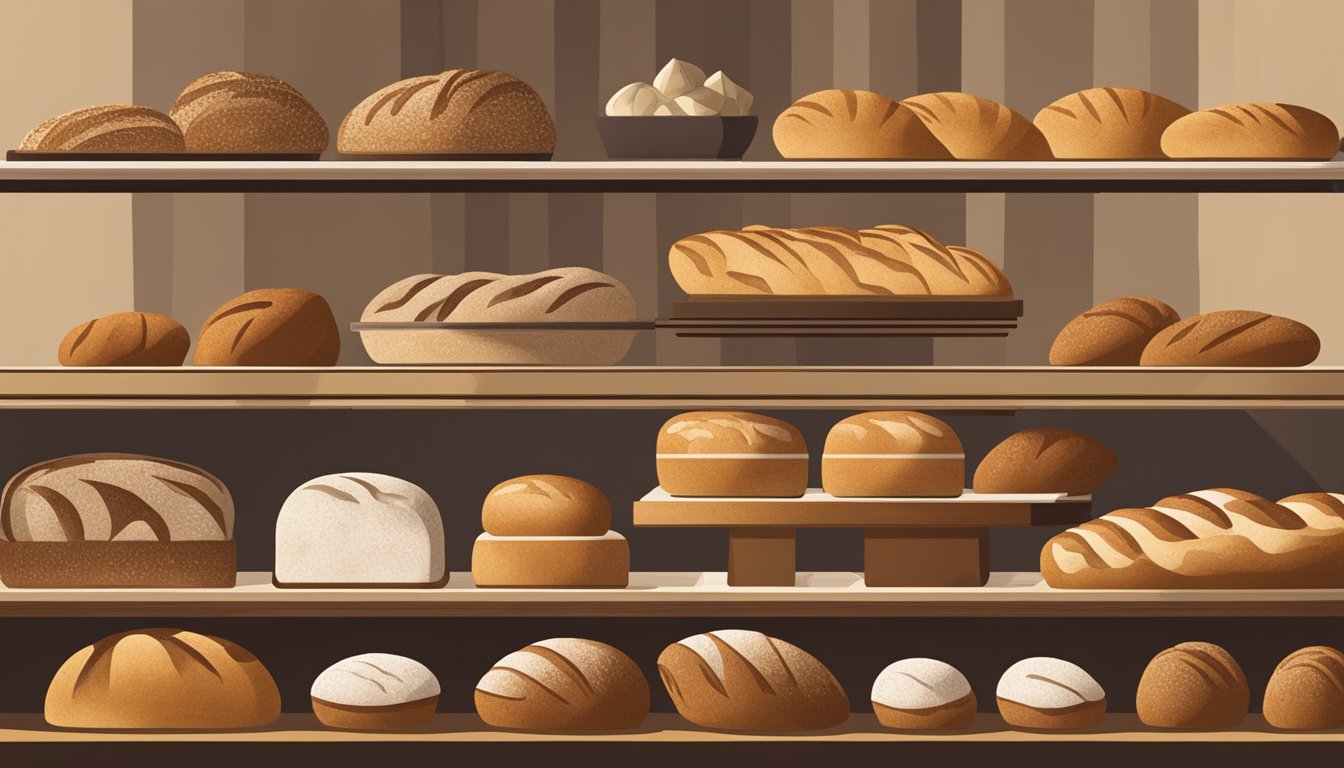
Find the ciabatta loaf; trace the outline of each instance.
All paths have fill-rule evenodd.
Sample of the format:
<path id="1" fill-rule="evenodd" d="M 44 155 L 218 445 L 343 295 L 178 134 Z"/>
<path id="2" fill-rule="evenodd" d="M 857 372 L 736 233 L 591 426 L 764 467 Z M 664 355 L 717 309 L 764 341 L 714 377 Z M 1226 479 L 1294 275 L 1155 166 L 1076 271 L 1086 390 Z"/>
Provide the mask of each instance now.
<path id="1" fill-rule="evenodd" d="M 1047 139 L 1054 156 L 1063 159 L 1159 159 L 1165 157 L 1162 148 L 1162 134 L 1175 121 L 1190 113 L 1189 109 L 1173 101 L 1147 91 L 1131 88 L 1100 87 L 1083 90 L 1061 98 L 1040 111 L 1033 121 Z"/>
<path id="2" fill-rule="evenodd" d="M 554 638 L 534 643 L 501 659 L 479 681 L 475 690 L 475 706 L 484 722 L 494 727 L 524 730 L 552 730 L 575 731 L 620 730 L 638 728 L 647 716 L 650 708 L 650 692 L 647 680 L 633 660 L 616 648 L 601 642 L 575 638 Z"/>
<path id="3" fill-rule="evenodd" d="M 235 71 L 219 71 L 197 78 L 184 89 L 172 107 L 170 116 L 182 129 L 186 151 L 205 153 L 284 153 L 319 154 L 326 149 L 329 139 L 327 125 L 319 113 L 298 90 L 285 81 L 263 74 Z"/>
<path id="4" fill-rule="evenodd" d="M 1038 128 L 1016 111 L 986 98 L 959 92 L 938 92 L 922 94 L 902 100 L 901 105 L 912 110 L 936 138 L 957 160 L 1046 160 L 1052 157 L 1049 146 Z"/>
<path id="5" fill-rule="evenodd" d="M 1340 133 L 1334 122 L 1321 113 L 1297 105 L 1261 102 L 1234 104 L 1192 113 L 1172 123 L 1162 135 L 1161 146 L 1164 153 L 1173 158 L 1216 159 L 1277 159 L 1330 160 L 1340 151 Z"/>
<path id="6" fill-rule="evenodd" d="M 135 105 L 101 105 L 74 110 L 49 119 L 28 133 L 18 148 L 23 151 L 85 153 L 181 153 L 185 145 L 181 130 L 169 116 L 151 108 Z"/>
<path id="7" fill-rule="evenodd" d="M 831 89 L 810 94 L 795 102 L 776 119 L 773 130 L 774 142 L 781 155 L 791 159 L 952 159 L 952 154 L 938 141 L 912 109 L 884 95 L 867 91 Z"/>
<path id="8" fill-rule="evenodd" d="M 1314 330 L 1304 324 L 1288 318 L 1255 311 L 1226 310 L 1206 313 L 1171 324 L 1156 334 L 1144 348 L 1140 361 L 1141 365 L 1162 366 L 1280 366 L 1296 367 L 1311 364 L 1320 353 L 1320 340 Z"/>

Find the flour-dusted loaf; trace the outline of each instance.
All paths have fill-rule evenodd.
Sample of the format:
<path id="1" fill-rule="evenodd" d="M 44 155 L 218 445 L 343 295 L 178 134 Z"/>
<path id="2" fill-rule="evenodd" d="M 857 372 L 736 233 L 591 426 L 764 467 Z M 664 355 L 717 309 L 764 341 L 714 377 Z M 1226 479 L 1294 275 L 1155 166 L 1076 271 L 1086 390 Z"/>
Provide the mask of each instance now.
<path id="1" fill-rule="evenodd" d="M 496 536 L 602 536 L 609 530 L 611 523 L 611 506 L 606 496 L 599 489 L 580 479 L 559 475 L 527 475 L 502 481 L 488 493 L 482 507 L 482 523 L 486 533 Z"/>
<path id="2" fill-rule="evenodd" d="M 1312 646 L 1295 651 L 1278 664 L 1269 681 L 1265 692 L 1262 709 L 1265 719 L 1274 727 L 1287 730 L 1323 730 L 1344 727 L 1344 654 L 1337 649 L 1326 646 Z"/>
<path id="3" fill-rule="evenodd" d="M 435 502 L 423 489 L 405 480 L 377 473 L 350 472 L 317 477 L 296 488 L 284 502 L 276 522 L 274 583 L 281 587 L 439 587 L 447 582 L 443 523 Z"/>
<path id="4" fill-rule="evenodd" d="M 868 91 L 829 89 L 807 95 L 792 104 L 775 121 L 773 131 L 774 144 L 782 156 L 791 159 L 952 159 L 952 154 L 938 141 L 912 109 L 884 95 Z"/>
<path id="5" fill-rule="evenodd" d="M 1257 102 L 1233 104 L 1192 113 L 1172 123 L 1162 135 L 1161 146 L 1166 155 L 1173 158 L 1208 159 L 1259 159 L 1330 160 L 1340 151 L 1340 134 L 1334 122 L 1325 115 L 1305 107 L 1280 103 Z"/>
<path id="6" fill-rule="evenodd" d="M 184 140 L 180 129 L 169 116 L 151 108 L 135 105 L 101 105 L 74 110 L 49 119 L 28 133 L 20 144 L 20 151 L 96 154 L 115 153 L 176 153 L 184 150 Z"/>
<path id="7" fill-rule="evenodd" d="M 483 533 L 477 538 L 472 551 L 472 575 L 476 587 L 555 588 L 624 588 L 629 584 L 629 542 L 617 531 L 607 531 L 598 536 L 499 536 Z"/>
<path id="8" fill-rule="evenodd" d="M 1119 509 L 1054 536 L 1041 551 L 1041 572 L 1048 586 L 1069 589 L 1193 589 L 1344 588 L 1344 495 L 1320 493 L 1291 496 L 1276 504 L 1249 492 L 1232 489 L 1209 489 L 1163 499 L 1149 508 Z"/>
<path id="9" fill-rule="evenodd" d="M 363 322 L 543 323 L 550 322 L 610 322 L 629 321 L 635 318 L 634 298 L 621 282 L 603 273 L 583 267 L 562 267 L 531 274 L 509 275 L 485 272 L 470 272 L 453 275 L 420 274 L 406 278 L 384 289 L 371 300 L 360 317 Z"/>
<path id="10" fill-rule="evenodd" d="M 201 153 L 288 154 L 319 154 L 326 149 L 329 139 L 327 125 L 315 108 L 297 89 L 281 79 L 262 74 L 238 71 L 219 71 L 197 78 L 182 91 L 171 109 L 170 116 L 181 128 L 187 152 Z"/>
<path id="11" fill-rule="evenodd" d="M 10 587 L 232 587 L 236 581 L 236 549 L 233 536 L 234 506 L 228 490 L 220 480 L 204 470 L 185 463 L 134 454 L 98 453 L 76 455 L 40 462 L 21 471 L 8 482 L 0 499 L 0 581 Z"/>
<path id="12" fill-rule="evenodd" d="M 1174 323 L 1156 334 L 1146 346 L 1141 356 L 1141 364 L 1153 366 L 1230 366 L 1235 367 L 1280 366 L 1296 367 L 1310 365 L 1320 353 L 1320 339 L 1309 326 L 1288 318 L 1255 311 L 1225 310 L 1206 313 Z"/>
<path id="13" fill-rule="evenodd" d="M 822 485 L 825 492 L 838 497 L 949 497 L 961 495 L 965 486 L 965 458 L 962 443 L 949 424 L 925 414 L 907 411 L 881 411 L 860 414 L 846 418 L 835 425 L 828 434 L 822 458 Z"/>
<path id="14" fill-rule="evenodd" d="M 340 333 L 330 306 L 321 295 L 301 289 L 281 288 L 249 291 L 225 303 L 207 318 L 199 335 L 193 363 L 198 366 L 334 366 L 340 355 Z"/>
<path id="15" fill-rule="evenodd" d="M 1016 111 L 989 99 L 962 92 L 937 92 L 923 94 L 902 100 L 900 104 L 914 112 L 939 142 L 958 160 L 1046 160 L 1052 157 L 1049 146 L 1038 128 Z"/>
<path id="16" fill-rule="evenodd" d="M 1244 721 L 1249 708 L 1249 686 L 1243 671 L 1232 655 L 1220 646 L 1204 642 L 1183 642 L 1156 655 L 1145 668 L 1137 689 L 1136 708 L 1140 721 L 1151 727 L 1186 729 L 1234 729 Z"/>
<path id="17" fill-rule="evenodd" d="M 281 713 L 281 700 L 277 686 L 265 666 L 251 653 L 228 640 L 183 630 L 155 628 L 131 631 L 107 637 L 75 653 L 57 671 L 46 693 L 44 713 L 46 721 L 55 727 L 104 730 L 209 730 L 255 728 L 273 722 Z"/>
<path id="18" fill-rule="evenodd" d="M 945 662 L 927 658 L 909 658 L 892 663 L 881 672 L 874 683 L 870 697 L 878 722 L 889 728 L 917 730 L 960 729 L 969 725 L 976 711 L 977 699 L 968 681 L 960 671 Z"/>
<path id="19" fill-rule="evenodd" d="M 658 658 L 657 666 L 662 680 L 678 712 L 689 721 L 702 727 L 730 730 L 819 730 L 839 725 L 849 717 L 849 699 L 830 671 L 817 659 L 790 643 L 754 631 L 730 629 L 713 631 L 689 637 L 667 647 Z"/>
<path id="20" fill-rule="evenodd" d="M 540 95 L 523 81 L 507 73 L 494 70 L 459 68 L 432 75 L 408 78 L 385 87 L 367 97 L 347 114 L 338 131 L 338 147 L 341 153 L 360 155 L 384 155 L 549 156 L 556 147 L 556 126 Z"/>
<path id="21" fill-rule="evenodd" d="M 1162 147 L 1162 134 L 1175 121 L 1190 114 L 1190 110 L 1180 104 L 1148 91 L 1133 88 L 1097 87 L 1067 95 L 1047 106 L 1036 115 L 1034 122 L 1047 139 L 1054 156 L 1061 159 L 1160 159 L 1165 157 Z"/>
<path id="22" fill-rule="evenodd" d="M 1107 701 L 1103 688 L 1082 668 L 1068 661 L 1050 657 L 1033 657 L 1019 661 L 1007 669 L 1000 678 L 996 691 L 997 704 L 1001 715 L 1008 724 L 1016 727 L 1049 730 L 1072 730 L 1089 728 L 1099 723 L 1106 713 Z"/>
<path id="23" fill-rule="evenodd" d="M 808 476 L 808 450 L 801 432 L 787 422 L 758 414 L 742 412 L 697 411 L 680 414 L 667 421 L 659 431 L 656 448 L 657 475 L 662 488 L 673 496 L 779 497 L 798 497 L 806 491 Z"/>
<path id="24" fill-rule="evenodd" d="M 58 349 L 58 362 L 65 366 L 177 366 L 182 364 L 190 347 L 190 337 L 185 328 L 175 320 L 163 315 L 145 312 L 122 312 L 89 320 L 72 329 L 63 339 Z"/>
<path id="25" fill-rule="evenodd" d="M 329 727 L 362 730 L 418 727 L 430 722 L 435 712 L 440 694 L 440 685 L 434 674 L 423 664 L 407 657 L 384 653 L 364 653 L 340 661 L 323 671 L 314 681 L 310 690 L 311 705 L 318 720 Z"/>
<path id="26" fill-rule="evenodd" d="M 625 653 L 605 643 L 580 638 L 554 638 L 536 642 L 501 659 L 479 681 L 475 690 L 475 707 L 482 720 L 494 727 L 522 730 L 572 731 L 601 731 L 634 729 L 641 725 L 649 713 L 650 693 L 648 682 L 639 668 Z"/>
<path id="27" fill-rule="evenodd" d="M 1162 330 L 1180 321 L 1178 313 L 1168 305 L 1156 299 L 1145 297 L 1123 297 L 1100 303 L 1072 320 L 1062 328 L 1052 345 L 1049 355 L 1050 365 L 1139 366 L 1146 345 Z"/>
<path id="28" fill-rule="evenodd" d="M 1115 473 L 1118 461 L 1114 453 L 1103 443 L 1083 433 L 1070 429 L 1040 428 L 1020 431 L 1006 438 L 992 449 L 976 468 L 972 488 L 977 493 L 1063 493 L 1069 495 L 1088 495 Z"/>

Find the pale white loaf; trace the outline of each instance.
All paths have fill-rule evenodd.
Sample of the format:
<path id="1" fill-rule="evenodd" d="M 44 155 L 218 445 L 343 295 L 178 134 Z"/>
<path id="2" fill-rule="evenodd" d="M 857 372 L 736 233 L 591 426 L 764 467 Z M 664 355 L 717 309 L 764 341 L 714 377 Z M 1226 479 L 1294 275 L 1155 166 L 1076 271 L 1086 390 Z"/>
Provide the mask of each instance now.
<path id="1" fill-rule="evenodd" d="M 1105 698 L 1104 690 L 1086 671 L 1071 662 L 1051 657 L 1031 657 L 1015 663 L 1004 672 L 997 686 L 996 694 L 998 698 L 1039 710 L 1058 710 L 1101 701 Z"/>
<path id="2" fill-rule="evenodd" d="M 440 685 L 434 674 L 420 662 L 403 656 L 383 653 L 365 653 L 342 660 L 325 670 L 315 679 L 310 692 L 311 697 L 330 703 L 344 706 L 367 707 L 394 706 L 436 697 L 440 694 Z"/>
<path id="3" fill-rule="evenodd" d="M 629 321 L 634 319 L 636 310 L 633 296 L 618 280 L 595 270 L 579 267 L 564 267 L 523 275 L 507 275 L 485 272 L 470 272 L 454 275 L 421 274 L 405 278 L 384 289 L 369 302 L 361 317 L 362 322 L 483 322 L 524 323 Z"/>
<path id="4" fill-rule="evenodd" d="M 871 702 L 892 708 L 906 710 L 920 710 L 941 707 L 962 700 L 972 693 L 971 685 L 961 672 L 945 662 L 928 658 L 910 658 L 895 662 L 886 667 L 876 680 L 871 691 Z"/>

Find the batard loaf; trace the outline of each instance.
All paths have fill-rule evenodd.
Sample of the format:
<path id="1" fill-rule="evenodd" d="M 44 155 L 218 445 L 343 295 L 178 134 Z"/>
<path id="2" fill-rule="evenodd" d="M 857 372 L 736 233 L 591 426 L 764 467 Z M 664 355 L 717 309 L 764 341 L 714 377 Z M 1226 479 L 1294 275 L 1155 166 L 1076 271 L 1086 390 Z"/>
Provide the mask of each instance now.
<path id="1" fill-rule="evenodd" d="M 184 150 L 184 139 L 180 128 L 169 116 L 151 108 L 135 105 L 101 105 L 74 110 L 49 119 L 28 133 L 20 144 L 20 151 L 86 153 L 178 153 Z"/>
<path id="2" fill-rule="evenodd" d="M 948 497 L 961 495 L 965 484 L 965 463 L 962 443 L 951 426 L 936 418 L 920 413 L 905 411 L 886 411 L 860 414 L 845 419 L 835 425 L 828 434 L 822 458 L 822 484 L 825 492 L 838 497 Z"/>
<path id="3" fill-rule="evenodd" d="M 1163 134 L 1160 144 L 1164 153 L 1173 158 L 1214 159 L 1277 159 L 1330 160 L 1340 151 L 1340 134 L 1335 124 L 1325 115 L 1304 107 L 1288 104 L 1259 102 L 1234 104 L 1192 113 L 1172 123 Z"/>
<path id="4" fill-rule="evenodd" d="M 972 489 L 977 493 L 1062 493 L 1070 495 L 1087 495 L 1108 479 L 1117 469 L 1117 457 L 1106 445 L 1083 433 L 1066 429 L 1027 429 L 1013 434 L 991 449 L 976 469 Z"/>
<path id="5" fill-rule="evenodd" d="M 1320 353 L 1320 339 L 1310 327 L 1291 319 L 1256 311 L 1226 310 L 1202 314 L 1173 324 L 1157 333 L 1145 347 L 1140 360 L 1142 365 L 1159 366 L 1226 366 L 1241 367 L 1264 366 L 1304 366 L 1313 362 Z"/>
<path id="6" fill-rule="evenodd" d="M 194 364 L 200 366 L 334 366 L 340 355 L 340 333 L 329 305 L 322 296 L 305 290 L 285 288 L 253 290 L 236 297 L 223 305 L 207 318 L 198 337 Z"/>
<path id="7" fill-rule="evenodd" d="M 1323 730 L 1344 727 L 1344 654 L 1335 648 L 1324 646 L 1312 646 L 1295 651 L 1277 665 L 1268 683 L 1264 697 L 1262 710 L 1266 720 L 1274 727 L 1289 730 Z"/>
<path id="8" fill-rule="evenodd" d="M 611 523 L 611 506 L 605 494 L 590 484 L 576 478 L 558 475 L 528 475 L 507 480 L 495 486 L 487 495 L 482 507 L 482 521 L 485 532 L 495 536 L 602 536 L 609 530 Z"/>
<path id="9" fill-rule="evenodd" d="M 1062 159 L 1164 159 L 1162 140 L 1163 132 L 1175 121 L 1190 113 L 1189 109 L 1173 101 L 1147 91 L 1131 88 L 1097 87 L 1070 94 L 1045 107 L 1036 115 L 1034 122 L 1047 139 L 1053 156 Z"/>
<path id="10" fill-rule="evenodd" d="M 173 105 L 170 116 L 181 127 L 186 151 L 202 153 L 274 153 L 319 154 L 326 149 L 329 139 L 327 125 L 319 113 L 298 90 L 285 81 L 263 74 L 235 71 L 219 71 L 197 78 L 184 89 Z"/>
<path id="11" fill-rule="evenodd" d="M 959 92 L 938 92 L 923 94 L 902 100 L 900 104 L 914 112 L 939 142 L 958 160 L 1046 160 L 1052 157 L 1049 146 L 1039 129 L 1016 111 L 986 98 Z"/>
<path id="12" fill-rule="evenodd" d="M 774 144 L 782 156 L 791 159 L 952 159 L 952 154 L 938 141 L 912 109 L 884 95 L 867 91 L 829 89 L 807 95 L 792 104 L 775 121 L 773 131 Z"/>
<path id="13" fill-rule="evenodd" d="M 634 661 L 613 646 L 592 640 L 573 638 L 554 638 L 534 643 L 501 659 L 479 681 L 475 690 L 475 707 L 482 719 L 491 726 L 518 730 L 589 731 L 623 730 L 638 728 L 649 714 L 650 690 L 647 680 Z"/>
<path id="14" fill-rule="evenodd" d="M 58 362 L 65 366 L 177 366 L 182 364 L 190 347 L 190 337 L 185 328 L 175 320 L 167 316 L 144 312 L 122 312 L 89 320 L 72 329 L 63 339 L 58 350 Z"/>
<path id="15" fill-rule="evenodd" d="M 921 730 L 962 729 L 969 725 L 976 711 L 977 699 L 968 681 L 960 671 L 945 662 L 926 658 L 911 658 L 895 662 L 884 669 L 875 680 L 870 697 L 878 721 L 887 728 Z"/>
<path id="16" fill-rule="evenodd" d="M 1204 642 L 1184 642 L 1158 653 L 1146 667 L 1139 682 L 1136 698 L 1136 709 L 1140 721 L 1151 727 L 1187 729 L 1232 729 L 1240 725 L 1247 715 L 1249 703 L 1249 686 L 1243 671 L 1231 654 L 1219 646 Z"/>
<path id="17" fill-rule="evenodd" d="M 1007 669 L 1000 678 L 996 691 L 997 704 L 1001 715 L 1008 724 L 1016 727 L 1051 730 L 1073 730 L 1093 727 L 1104 717 L 1108 701 L 1103 688 L 1081 667 L 1065 660 L 1049 657 L 1034 657 L 1021 660 Z"/>
<path id="18" fill-rule="evenodd" d="M 1057 335 L 1049 353 L 1049 362 L 1053 365 L 1130 366 L 1139 365 L 1145 347 L 1162 330 L 1181 320 L 1174 309 L 1159 300 L 1145 297 L 1125 297 L 1102 302 L 1067 323 Z"/>
<path id="19" fill-rule="evenodd" d="M 659 430 L 656 451 L 657 475 L 662 488 L 673 496 L 798 497 L 806 491 L 808 476 L 808 450 L 801 432 L 786 422 L 758 414 L 742 412 L 687 412 L 672 418 Z"/>
<path id="20" fill-rule="evenodd" d="M 320 722 L 334 728 L 369 730 L 418 727 L 426 724 L 433 718 L 440 695 L 440 683 L 430 670 L 418 661 L 402 656 L 383 653 L 365 653 L 342 660 L 323 671 L 314 681 L 309 692 L 314 713 Z"/>

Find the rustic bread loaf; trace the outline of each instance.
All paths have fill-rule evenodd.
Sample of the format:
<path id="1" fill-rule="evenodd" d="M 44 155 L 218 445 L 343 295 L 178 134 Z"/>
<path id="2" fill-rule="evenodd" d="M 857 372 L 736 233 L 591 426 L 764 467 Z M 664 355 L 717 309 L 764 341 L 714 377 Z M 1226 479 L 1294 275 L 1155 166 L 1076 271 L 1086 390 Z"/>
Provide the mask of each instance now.
<path id="1" fill-rule="evenodd" d="M 181 127 L 186 151 L 200 153 L 246 153 L 319 154 L 326 149 L 329 139 L 327 125 L 319 113 L 299 91 L 283 80 L 263 74 L 237 71 L 219 71 L 197 78 L 182 91 L 170 111 L 170 117 Z"/>
<path id="2" fill-rule="evenodd" d="M 752 413 L 699 411 L 680 414 L 664 424 L 658 433 L 656 453 L 657 474 L 661 487 L 673 496 L 798 497 L 806 491 L 808 476 L 808 452 L 802 433 L 784 421 Z"/>
<path id="3" fill-rule="evenodd" d="M 1141 365 L 1162 366 L 1226 366 L 1243 367 L 1266 366 L 1305 366 L 1314 361 L 1320 352 L 1320 339 L 1309 326 L 1287 318 L 1254 311 L 1226 310 L 1198 315 L 1173 324 L 1157 333 L 1145 347 L 1140 359 Z"/>
<path id="4" fill-rule="evenodd" d="M 58 350 L 58 362 L 65 366 L 177 366 L 183 363 L 190 346 L 190 337 L 185 328 L 174 319 L 160 314 L 141 312 L 122 312 L 89 320 L 72 329 L 63 339 Z"/>
<path id="5" fill-rule="evenodd" d="M 648 682 L 634 661 L 616 648 L 601 642 L 575 638 L 554 638 L 534 643 L 501 659 L 479 681 L 475 690 L 475 707 L 482 720 L 494 727 L 524 730 L 571 731 L 623 730 L 638 728 L 650 712 L 650 691 Z"/>
<path id="6" fill-rule="evenodd" d="M 849 700 L 835 678 L 820 661 L 793 645 L 757 632 L 731 629 L 697 634 L 666 647 L 656 662 L 662 680 L 678 712 L 689 721 L 702 727 L 731 730 L 816 730 L 837 726 L 849 717 Z"/>
<path id="7" fill-rule="evenodd" d="M 972 489 L 977 493 L 1064 493 L 1068 495 L 1084 495 L 1092 492 L 1113 474 L 1117 466 L 1117 457 L 1106 445 L 1083 433 L 1066 429 L 1030 429 L 1020 431 L 1003 440 L 988 453 L 976 469 Z"/>
<path id="8" fill-rule="evenodd" d="M 919 730 L 963 729 L 969 725 L 976 712 L 977 699 L 966 677 L 955 668 L 939 660 L 924 658 L 909 658 L 888 665 L 874 682 L 870 699 L 879 722 L 887 728 Z"/>
<path id="9" fill-rule="evenodd" d="M 348 154 L 549 156 L 555 150 L 556 128 L 543 99 L 527 84 L 508 73 L 481 69 L 452 69 L 436 75 L 409 78 L 392 84 L 370 95 L 348 113 L 338 130 L 338 151 Z"/>
<path id="10" fill-rule="evenodd" d="M 1335 124 L 1325 115 L 1304 107 L 1288 104 L 1259 102 L 1234 104 L 1192 113 L 1172 123 L 1163 134 L 1160 144 L 1164 153 L 1173 158 L 1212 159 L 1263 159 L 1330 160 L 1340 151 L 1340 134 Z"/>
<path id="11" fill-rule="evenodd" d="M 496 536 L 602 536 L 609 530 L 611 523 L 611 506 L 606 496 L 599 489 L 577 478 L 558 475 L 527 475 L 507 480 L 495 486 L 487 495 L 482 507 L 482 523 L 486 533 Z"/>
<path id="12" fill-rule="evenodd" d="M 1323 730 L 1344 727 L 1344 653 L 1329 646 L 1312 646 L 1295 651 L 1278 664 L 1268 682 L 1262 708 L 1265 719 L 1274 727 L 1289 730 Z"/>
<path id="13" fill-rule="evenodd" d="M 1033 121 L 1047 139 L 1054 157 L 1063 159 L 1164 159 L 1162 140 L 1163 132 L 1174 122 L 1190 113 L 1189 109 L 1173 101 L 1147 91 L 1131 88 L 1099 87 L 1087 89 L 1065 96 L 1041 110 Z"/>
<path id="14" fill-rule="evenodd" d="M 603 273 L 583 267 L 563 267 L 530 274 L 507 275 L 485 272 L 470 272 L 454 275 L 415 275 L 394 283 L 375 296 L 366 307 L 361 317 L 362 322 L 476 322 L 517 323 L 629 321 L 635 318 L 634 298 L 621 282 Z"/>
<path id="15" fill-rule="evenodd" d="M 1189 729 L 1232 729 L 1240 725 L 1247 715 L 1249 703 L 1249 688 L 1244 673 L 1234 658 L 1224 649 L 1214 644 L 1202 642 L 1184 642 L 1161 652 L 1149 662 L 1140 680 L 1136 697 L 1136 709 L 1140 721 L 1151 727 Z"/>
<path id="16" fill-rule="evenodd" d="M 1051 365 L 1138 366 L 1145 348 L 1160 331 L 1181 320 L 1178 313 L 1168 305 L 1156 299 L 1144 297 L 1123 297 L 1100 303 L 1072 320 L 1062 328 L 1051 347 L 1049 361 Z"/>
<path id="17" fill-rule="evenodd" d="M 1107 702 L 1104 690 L 1086 671 L 1071 662 L 1052 657 L 1033 657 L 1019 661 L 1007 669 L 1000 678 L 996 691 L 997 704 L 1002 718 L 1010 725 L 1023 728 L 1050 730 L 1073 730 L 1089 728 L 1100 722 L 1106 712 Z"/>
<path id="18" fill-rule="evenodd" d="M 169 116 L 151 108 L 135 105 L 103 105 L 79 109 L 51 118 L 29 132 L 20 144 L 20 151 L 85 153 L 174 153 L 184 151 L 184 139 L 180 129 Z"/>
<path id="19" fill-rule="evenodd" d="M 952 159 L 952 154 L 938 141 L 912 109 L 886 96 L 868 91 L 829 89 L 807 95 L 792 104 L 775 121 L 773 131 L 774 144 L 782 156 L 791 159 Z"/>
<path id="20" fill-rule="evenodd" d="M 861 243 L 883 255 L 911 265 L 927 282 L 927 290 L 921 292 L 931 295 L 964 296 L 1010 296 L 1012 292 L 1011 284 L 998 266 L 983 255 L 971 249 L 959 246 L 945 246 L 926 232 L 902 225 L 880 225 L 859 232 Z"/>
<path id="21" fill-rule="evenodd" d="M 236 297 L 223 305 L 207 318 L 198 337 L 193 363 L 198 366 L 334 366 L 340 355 L 340 333 L 329 305 L 321 295 L 304 290 L 285 288 L 253 290 Z"/>
<path id="22" fill-rule="evenodd" d="M 236 644 L 220 638 L 177 629 L 144 629 L 113 635 L 75 653 L 57 671 L 46 693 L 44 719 L 55 727 L 107 730 L 206 730 L 256 728 L 273 722 L 281 713 L 280 693 L 269 672 L 255 656 Z"/>
<path id="23" fill-rule="evenodd" d="M 425 725 L 433 718 L 440 695 L 440 685 L 433 673 L 421 663 L 407 657 L 383 653 L 365 653 L 342 660 L 323 671 L 314 681 L 310 690 L 310 698 L 314 713 L 319 721 L 328 727 L 361 730 L 419 727 Z"/>
<path id="24" fill-rule="evenodd" d="M 477 538 L 472 551 L 472 575 L 476 587 L 562 588 L 567 587 L 604 588 L 623 588 L 629 585 L 629 542 L 617 531 L 607 531 L 597 536 L 500 536 L 484 533 Z"/>
<path id="25" fill-rule="evenodd" d="M 958 160 L 1046 160 L 1052 157 L 1049 146 L 1038 128 L 1016 111 L 986 98 L 959 92 L 922 93 L 899 103 L 914 112 L 939 142 Z"/>
<path id="26" fill-rule="evenodd" d="M 962 495 L 965 484 L 965 458 L 962 443 L 949 424 L 925 414 L 907 411 L 882 411 L 859 414 L 840 421 L 829 431 L 822 456 L 822 484 L 825 492 L 838 497 L 949 497 Z"/>

